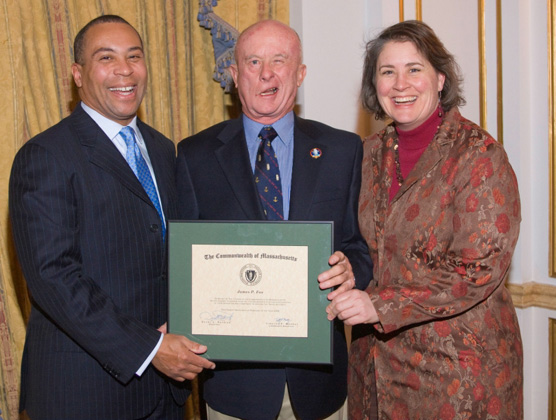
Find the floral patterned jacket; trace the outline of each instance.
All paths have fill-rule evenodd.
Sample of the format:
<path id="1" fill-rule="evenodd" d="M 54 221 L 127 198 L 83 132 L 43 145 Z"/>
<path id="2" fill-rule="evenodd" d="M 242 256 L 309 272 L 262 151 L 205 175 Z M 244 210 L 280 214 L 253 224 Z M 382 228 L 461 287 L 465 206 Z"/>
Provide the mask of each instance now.
<path id="1" fill-rule="evenodd" d="M 360 226 L 369 246 L 374 265 L 374 279 L 368 289 L 380 319 L 371 333 L 353 342 L 350 351 L 350 420 L 369 418 L 372 390 L 376 384 L 379 419 L 522 419 L 522 346 L 518 323 L 510 295 L 504 285 L 519 232 L 520 202 L 516 178 L 502 146 L 480 127 L 462 117 L 457 109 L 451 109 L 445 116 L 435 137 L 390 203 L 388 193 L 394 171 L 393 139 L 397 134 L 392 124 L 365 141 L 360 209 Z"/>

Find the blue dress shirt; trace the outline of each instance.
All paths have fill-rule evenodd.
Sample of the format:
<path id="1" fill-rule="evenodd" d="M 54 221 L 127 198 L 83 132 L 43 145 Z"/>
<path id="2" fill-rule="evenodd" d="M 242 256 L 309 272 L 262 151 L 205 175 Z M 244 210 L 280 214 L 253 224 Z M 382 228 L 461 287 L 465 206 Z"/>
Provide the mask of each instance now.
<path id="1" fill-rule="evenodd" d="M 283 200 L 284 220 L 288 220 L 289 216 L 290 198 L 293 163 L 294 129 L 294 114 L 292 110 L 281 119 L 271 124 L 279 136 L 273 140 L 272 145 L 277 157 L 280 172 Z M 265 125 L 254 121 L 243 114 L 243 125 L 253 173 L 255 169 L 255 164 L 257 153 L 260 143 L 258 136 L 260 131 Z"/>

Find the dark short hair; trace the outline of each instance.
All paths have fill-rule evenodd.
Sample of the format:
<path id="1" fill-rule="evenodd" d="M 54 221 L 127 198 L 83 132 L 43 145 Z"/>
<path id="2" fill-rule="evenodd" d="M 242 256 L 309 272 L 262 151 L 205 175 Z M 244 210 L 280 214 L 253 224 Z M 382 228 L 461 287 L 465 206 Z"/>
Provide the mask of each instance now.
<path id="1" fill-rule="evenodd" d="M 121 17 L 116 15 L 102 15 L 92 20 L 83 27 L 78 33 L 75 38 L 73 52 L 74 50 L 74 61 L 79 64 L 83 64 L 83 53 L 85 41 L 85 36 L 88 30 L 92 27 L 99 24 L 108 23 L 121 23 L 126 24 L 135 30 L 140 40 L 142 47 L 143 43 L 141 37 L 135 28 L 131 24 Z"/>
<path id="2" fill-rule="evenodd" d="M 466 103 L 463 95 L 461 86 L 462 78 L 460 69 L 453 55 L 447 50 L 431 28 L 423 22 L 414 20 L 408 20 L 393 25 L 385 29 L 375 38 L 367 43 L 363 71 L 361 95 L 361 103 L 366 110 L 375 113 L 376 119 L 384 119 L 386 115 L 378 100 L 376 88 L 376 75 L 378 58 L 384 47 L 389 42 L 412 42 L 417 49 L 431 64 L 437 72 L 446 75 L 440 101 L 442 108 L 446 111 L 455 106 L 461 106 Z"/>

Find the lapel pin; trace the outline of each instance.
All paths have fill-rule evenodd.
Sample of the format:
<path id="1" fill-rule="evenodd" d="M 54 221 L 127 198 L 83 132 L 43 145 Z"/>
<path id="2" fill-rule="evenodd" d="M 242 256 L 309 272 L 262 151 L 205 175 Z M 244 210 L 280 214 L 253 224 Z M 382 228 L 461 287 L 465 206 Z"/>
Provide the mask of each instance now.
<path id="1" fill-rule="evenodd" d="M 310 156 L 315 159 L 317 159 L 321 157 L 322 153 L 322 151 L 318 148 L 314 148 L 310 150 Z"/>

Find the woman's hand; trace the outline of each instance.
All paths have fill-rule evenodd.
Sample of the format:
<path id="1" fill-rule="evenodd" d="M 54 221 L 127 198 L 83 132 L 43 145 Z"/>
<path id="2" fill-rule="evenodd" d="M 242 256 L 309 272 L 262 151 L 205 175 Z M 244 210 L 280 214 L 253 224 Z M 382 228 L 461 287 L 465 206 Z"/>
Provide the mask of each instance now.
<path id="1" fill-rule="evenodd" d="M 355 325 L 360 324 L 375 323 L 379 322 L 379 318 L 372 302 L 369 294 L 364 291 L 353 289 L 336 296 L 326 309 L 328 319 L 332 320 L 336 317 L 341 320 L 347 325 Z"/>

